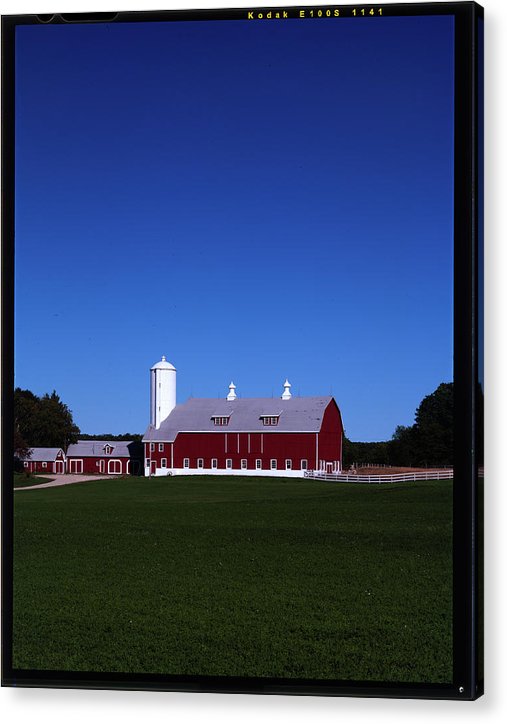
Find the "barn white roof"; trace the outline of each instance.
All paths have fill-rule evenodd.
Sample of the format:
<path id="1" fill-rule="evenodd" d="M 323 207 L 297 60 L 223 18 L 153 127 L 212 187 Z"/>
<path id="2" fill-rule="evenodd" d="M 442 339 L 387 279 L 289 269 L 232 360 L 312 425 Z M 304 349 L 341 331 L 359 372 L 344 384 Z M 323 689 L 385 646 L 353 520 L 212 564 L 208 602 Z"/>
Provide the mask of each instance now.
<path id="1" fill-rule="evenodd" d="M 183 404 L 177 405 L 157 430 L 152 424 L 147 429 L 143 439 L 144 442 L 157 441 L 173 442 L 179 432 L 267 432 L 271 433 L 282 432 L 316 432 L 320 430 L 325 409 L 333 398 L 328 396 L 325 397 L 293 397 L 287 400 L 276 398 L 240 398 L 233 400 L 192 398 Z M 278 424 L 273 426 L 265 426 L 262 417 L 279 417 Z M 214 417 L 230 417 L 227 426 L 214 425 Z"/>
<path id="2" fill-rule="evenodd" d="M 21 459 L 23 460 L 37 462 L 55 461 L 57 456 L 59 452 L 63 452 L 61 448 L 55 448 L 36 447 L 30 448 L 31 454 L 27 457 Z"/>
<path id="3" fill-rule="evenodd" d="M 121 457 L 130 457 L 131 455 L 128 445 L 132 445 L 132 441 L 118 441 L 96 440 L 78 440 L 77 443 L 69 445 L 67 452 L 67 457 L 77 457 L 81 458 L 88 457 L 100 457 L 105 456 L 104 448 L 108 445 L 113 449 L 112 454 L 107 456 L 108 458 Z"/>

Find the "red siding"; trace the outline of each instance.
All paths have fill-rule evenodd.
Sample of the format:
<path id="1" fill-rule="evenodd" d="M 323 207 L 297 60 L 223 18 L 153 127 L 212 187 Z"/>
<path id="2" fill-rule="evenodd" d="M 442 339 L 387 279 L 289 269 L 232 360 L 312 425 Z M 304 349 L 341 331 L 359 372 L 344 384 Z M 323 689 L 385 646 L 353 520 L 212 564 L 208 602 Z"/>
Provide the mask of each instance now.
<path id="1" fill-rule="evenodd" d="M 116 457 L 113 455 L 107 457 L 97 456 L 99 457 L 85 457 L 81 458 L 77 456 L 70 456 L 67 460 L 67 472 L 71 473 L 71 461 L 76 460 L 82 460 L 82 474 L 99 474 L 100 472 L 99 461 L 104 460 L 104 472 L 102 474 L 108 474 L 108 460 L 119 460 L 121 465 L 120 472 L 114 474 L 127 474 L 126 462 L 131 458 L 123 457 Z M 74 466 L 72 466 L 72 471 L 74 470 Z"/>
<path id="2" fill-rule="evenodd" d="M 30 472 L 37 473 L 53 473 L 53 461 L 32 461 L 27 460 L 28 465 L 24 465 L 24 469 Z M 45 462 L 46 467 L 43 467 L 44 463 Z"/>
<path id="3" fill-rule="evenodd" d="M 321 428 L 319 435 L 319 452 L 318 456 L 320 460 L 329 461 L 334 461 L 338 460 L 342 463 L 342 450 L 343 428 L 340 412 L 333 399 L 327 407 L 323 417 Z"/>

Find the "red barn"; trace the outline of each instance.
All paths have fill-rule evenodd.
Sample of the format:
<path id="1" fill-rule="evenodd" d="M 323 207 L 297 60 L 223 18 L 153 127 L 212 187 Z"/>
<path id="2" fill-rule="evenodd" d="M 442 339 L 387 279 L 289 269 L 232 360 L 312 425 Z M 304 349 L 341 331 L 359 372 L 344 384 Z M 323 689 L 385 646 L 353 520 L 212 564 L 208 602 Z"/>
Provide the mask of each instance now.
<path id="1" fill-rule="evenodd" d="M 96 474 L 121 475 L 136 474 L 140 472 L 140 461 L 136 454 L 136 443 L 129 441 L 80 440 L 75 444 L 69 445 L 67 452 L 67 472 L 73 474 Z"/>
<path id="2" fill-rule="evenodd" d="M 174 386 L 174 367 L 153 367 L 156 373 L 152 383 L 152 422 L 144 435 L 146 475 L 190 474 L 217 474 L 272 475 L 302 477 L 308 468 L 334 472 L 341 471 L 343 429 L 340 411 L 333 397 L 292 397 L 289 391 L 290 384 L 286 381 L 284 393 L 281 398 L 237 398 L 233 383 L 226 399 L 189 399 L 186 403 L 174 406 L 167 416 L 157 425 L 153 409 L 157 410 L 159 395 L 165 400 L 164 376 L 158 374 L 158 369 L 172 373 L 166 376 Z"/>
<path id="3" fill-rule="evenodd" d="M 62 449 L 58 448 L 30 448 L 30 455 L 22 459 L 24 468 L 27 472 L 36 473 L 42 473 L 61 474 L 65 473 L 65 455 Z"/>

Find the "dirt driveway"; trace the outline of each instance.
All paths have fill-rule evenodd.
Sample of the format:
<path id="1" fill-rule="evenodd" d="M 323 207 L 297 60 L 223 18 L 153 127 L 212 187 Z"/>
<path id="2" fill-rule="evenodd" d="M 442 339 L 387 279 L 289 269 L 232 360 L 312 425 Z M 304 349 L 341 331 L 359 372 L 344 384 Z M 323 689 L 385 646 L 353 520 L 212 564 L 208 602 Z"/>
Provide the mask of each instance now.
<path id="1" fill-rule="evenodd" d="M 37 485 L 13 488 L 17 491 L 46 488 L 79 483 L 96 480 L 100 480 L 112 478 L 117 476 L 96 475 L 63 474 L 65 475 L 59 475 L 48 482 Z"/>

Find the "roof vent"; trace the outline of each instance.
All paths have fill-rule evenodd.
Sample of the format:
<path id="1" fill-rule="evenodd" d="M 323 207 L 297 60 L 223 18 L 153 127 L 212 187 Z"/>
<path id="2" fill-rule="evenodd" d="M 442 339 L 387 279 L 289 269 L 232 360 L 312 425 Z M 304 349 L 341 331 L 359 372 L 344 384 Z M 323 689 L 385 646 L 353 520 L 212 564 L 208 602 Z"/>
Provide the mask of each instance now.
<path id="1" fill-rule="evenodd" d="M 236 393 L 235 391 L 236 387 L 232 381 L 231 382 L 229 386 L 229 392 L 226 399 L 229 401 L 234 401 L 237 397 Z"/>
<path id="2" fill-rule="evenodd" d="M 288 380 L 287 378 L 284 384 L 284 391 L 281 398 L 283 400 L 287 400 L 291 399 L 292 396 L 290 390 L 291 385 Z"/>

